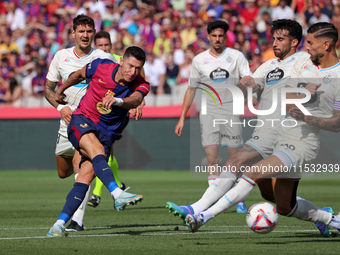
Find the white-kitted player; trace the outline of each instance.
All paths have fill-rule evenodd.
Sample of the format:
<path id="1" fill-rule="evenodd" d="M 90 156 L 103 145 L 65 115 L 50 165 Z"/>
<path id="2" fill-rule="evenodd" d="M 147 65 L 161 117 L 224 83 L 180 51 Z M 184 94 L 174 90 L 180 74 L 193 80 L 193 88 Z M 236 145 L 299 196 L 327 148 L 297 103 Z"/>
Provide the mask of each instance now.
<path id="1" fill-rule="evenodd" d="M 175 130 L 176 135 L 181 136 L 184 125 L 185 118 L 195 96 L 197 89 L 202 90 L 202 105 L 200 115 L 201 134 L 202 144 L 208 160 L 209 170 L 208 182 L 210 186 L 220 174 L 217 170 L 217 166 L 219 161 L 218 149 L 221 145 L 227 147 L 228 154 L 231 155 L 235 152 L 237 148 L 243 145 L 242 130 L 242 125 L 233 125 L 230 123 L 241 123 L 239 115 L 233 115 L 233 99 L 232 94 L 229 88 L 235 87 L 240 79 L 245 76 L 251 75 L 249 64 L 242 52 L 225 46 L 226 38 L 226 33 L 229 26 L 224 20 L 218 20 L 208 24 L 207 30 L 210 43 L 210 48 L 194 57 L 190 73 L 189 85 L 184 98 L 181 115 Z M 191 206 L 180 206 L 168 201 L 167 206 L 174 214 L 178 214 L 184 220 L 187 213 L 192 212 Z M 238 212 L 243 213 L 247 211 L 245 204 L 242 201 L 238 206 Z M 214 125 L 214 121 L 218 119 L 226 120 L 227 124 L 223 125 Z"/>
<path id="2" fill-rule="evenodd" d="M 75 46 L 70 48 L 60 50 L 56 54 L 51 62 L 47 76 L 45 95 L 46 99 L 61 113 L 60 126 L 58 132 L 58 136 L 55 150 L 58 174 L 59 178 L 66 178 L 74 173 L 76 180 L 79 169 L 79 165 L 81 158 L 79 154 L 68 140 L 67 131 L 67 125 L 71 119 L 72 113 L 78 106 L 81 99 L 84 95 L 90 81 L 85 80 L 75 86 L 71 87 L 65 91 L 65 100 L 69 103 L 65 105 L 58 104 L 55 100 L 55 89 L 59 82 L 65 83 L 71 74 L 82 68 L 93 60 L 99 58 L 107 58 L 117 63 L 117 60 L 110 54 L 98 49 L 92 48 L 92 44 L 95 33 L 94 22 L 92 18 L 81 14 L 73 19 L 73 28 L 72 33 L 75 40 Z M 73 216 L 71 223 L 66 227 L 66 231 L 79 231 L 83 230 L 83 219 L 90 189 L 89 189 L 84 201 Z"/>
<path id="3" fill-rule="evenodd" d="M 307 30 L 307 50 L 311 56 L 311 61 L 299 61 L 295 64 L 288 84 L 294 88 L 300 88 L 301 94 L 291 94 L 296 99 L 310 99 L 307 103 L 291 108 L 288 120 L 295 124 L 287 128 L 288 125 L 280 128 L 279 136 L 272 155 L 251 166 L 250 170 L 244 174 L 239 183 L 225 194 L 213 205 L 201 213 L 187 215 L 186 219 L 192 231 L 196 231 L 202 225 L 212 218 L 232 207 L 248 196 L 256 185 L 267 178 L 276 178 L 273 193 L 279 214 L 290 217 L 294 217 L 302 220 L 320 223 L 319 230 L 323 235 L 328 230 L 327 225 L 340 230 L 340 218 L 327 211 L 321 209 L 308 200 L 296 200 L 296 194 L 303 164 L 317 157 L 320 145 L 320 128 L 336 132 L 340 131 L 340 87 L 338 81 L 340 77 L 340 64 L 335 52 L 335 45 L 338 39 L 338 31 L 332 23 L 321 22 L 313 25 Z M 305 87 L 308 91 L 302 91 L 301 87 Z"/>

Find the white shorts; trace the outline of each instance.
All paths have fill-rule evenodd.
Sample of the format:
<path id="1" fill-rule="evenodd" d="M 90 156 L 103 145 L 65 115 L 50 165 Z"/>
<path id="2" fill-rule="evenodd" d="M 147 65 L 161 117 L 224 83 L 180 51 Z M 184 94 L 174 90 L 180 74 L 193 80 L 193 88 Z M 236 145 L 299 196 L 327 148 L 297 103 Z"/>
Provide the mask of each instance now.
<path id="1" fill-rule="evenodd" d="M 75 152 L 75 149 L 71 143 L 68 139 L 68 138 L 58 133 L 58 137 L 57 139 L 55 152 L 56 156 L 62 157 L 66 157 L 72 158 Z"/>
<path id="2" fill-rule="evenodd" d="M 252 138 L 245 143 L 251 146 L 258 151 L 263 158 L 264 158 L 268 157 L 273 154 L 274 150 L 278 137 L 278 133 L 276 128 L 263 128 L 255 129 L 252 135 Z"/>
<path id="3" fill-rule="evenodd" d="M 236 116 L 224 116 L 223 118 L 219 118 L 215 116 L 209 115 L 200 115 L 201 134 L 202 144 L 203 147 L 218 146 L 239 147 L 243 145 L 242 130 L 242 126 L 240 123 L 240 118 Z M 217 121 L 215 120 L 220 119 L 224 121 Z"/>
<path id="4" fill-rule="evenodd" d="M 278 157 L 285 165 L 290 170 L 283 173 L 283 174 L 277 177 L 292 179 L 301 179 L 301 173 L 304 169 L 303 164 L 307 163 L 316 158 L 319 151 L 319 147 L 313 146 L 299 140 L 280 139 L 275 147 L 273 155 Z"/>

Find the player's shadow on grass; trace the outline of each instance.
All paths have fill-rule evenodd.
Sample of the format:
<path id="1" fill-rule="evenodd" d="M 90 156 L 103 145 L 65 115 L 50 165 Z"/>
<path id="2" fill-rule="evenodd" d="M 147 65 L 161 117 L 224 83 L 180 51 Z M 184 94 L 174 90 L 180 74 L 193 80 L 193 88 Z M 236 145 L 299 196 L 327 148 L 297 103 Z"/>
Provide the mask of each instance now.
<path id="1" fill-rule="evenodd" d="M 143 207 L 138 203 L 139 204 L 127 207 L 126 211 L 127 210 L 137 210 L 152 209 L 164 209 L 167 207 L 163 206 L 155 206 L 147 207 Z"/>
<path id="2" fill-rule="evenodd" d="M 113 235 L 139 235 L 151 233 L 155 234 L 156 233 L 165 233 L 179 231 L 179 230 L 178 226 L 174 226 L 174 224 L 132 224 L 128 225 L 124 224 L 125 225 L 111 225 L 103 227 L 94 227 L 86 228 L 86 230 L 95 231 L 117 230 L 122 229 L 131 229 L 131 230 L 119 232 L 107 232 L 104 234 L 108 235 L 112 234 Z M 137 228 L 137 230 L 133 230 L 133 228 Z M 143 230 L 138 230 L 138 228 L 140 228 Z"/>
<path id="3" fill-rule="evenodd" d="M 157 228 L 162 227 L 174 227 L 174 224 L 131 224 L 129 225 L 126 224 L 122 225 L 111 225 L 103 227 L 90 227 L 85 229 L 88 230 L 97 230 L 112 229 L 116 229 L 133 228 L 138 228 L 153 227 Z M 171 229 L 169 229 L 170 232 Z M 165 230 L 166 231 L 168 231 L 169 230 Z M 163 230 L 164 232 L 164 228 Z"/>

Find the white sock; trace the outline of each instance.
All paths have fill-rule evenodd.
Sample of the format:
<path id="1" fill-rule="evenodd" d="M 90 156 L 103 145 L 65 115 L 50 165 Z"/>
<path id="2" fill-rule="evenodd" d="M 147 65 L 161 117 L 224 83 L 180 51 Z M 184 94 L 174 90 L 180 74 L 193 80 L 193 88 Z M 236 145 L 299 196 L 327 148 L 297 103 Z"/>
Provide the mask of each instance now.
<path id="1" fill-rule="evenodd" d="M 209 186 L 220 176 L 216 175 L 209 175 L 208 178 L 208 184 Z"/>
<path id="2" fill-rule="evenodd" d="M 65 221 L 63 220 L 57 220 L 55 224 L 54 223 L 54 227 L 56 225 L 65 225 Z"/>
<path id="3" fill-rule="evenodd" d="M 113 199 L 117 199 L 123 191 L 123 190 L 117 187 L 116 189 L 111 192 L 111 195 L 115 198 Z"/>
<path id="4" fill-rule="evenodd" d="M 198 201 L 191 205 L 191 206 L 193 209 L 195 214 L 202 212 L 207 209 L 204 205 L 201 200 L 198 200 Z"/>
<path id="5" fill-rule="evenodd" d="M 200 214 L 203 219 L 203 224 L 204 224 L 212 218 L 213 218 L 213 217 L 209 209 L 205 211 Z"/>
<path id="6" fill-rule="evenodd" d="M 79 224 L 77 225 L 83 226 L 83 220 L 87 203 L 90 193 L 91 187 L 89 184 L 89 187 L 86 193 L 83 201 L 80 205 L 76 211 L 73 215 L 72 220 L 77 222 Z M 75 181 L 77 178 L 78 174 L 75 174 Z"/>
<path id="7" fill-rule="evenodd" d="M 192 205 L 191 205 L 194 210 L 195 213 L 199 213 L 207 209 L 219 199 L 228 191 L 233 187 L 238 177 L 234 174 L 229 172 L 223 172 L 208 188 L 200 200 Z"/>
<path id="8" fill-rule="evenodd" d="M 293 217 L 306 221 L 310 221 L 323 223 L 327 225 L 329 224 L 332 218 L 332 214 L 328 212 L 324 211 L 319 208 L 314 204 L 311 202 L 307 200 L 297 200 L 297 203 L 295 207 L 290 214 L 286 215 L 289 217 Z"/>
<path id="9" fill-rule="evenodd" d="M 214 217 L 223 212 L 227 210 L 246 198 L 251 192 L 255 186 L 255 182 L 250 179 L 246 177 L 243 177 L 235 187 L 230 190 L 222 197 L 218 200 L 216 204 L 209 208 L 210 214 L 211 212 L 212 217 Z"/>
<path id="10" fill-rule="evenodd" d="M 329 224 L 329 226 L 333 227 L 339 230 L 340 228 L 340 218 L 334 215 L 333 215 Z"/>

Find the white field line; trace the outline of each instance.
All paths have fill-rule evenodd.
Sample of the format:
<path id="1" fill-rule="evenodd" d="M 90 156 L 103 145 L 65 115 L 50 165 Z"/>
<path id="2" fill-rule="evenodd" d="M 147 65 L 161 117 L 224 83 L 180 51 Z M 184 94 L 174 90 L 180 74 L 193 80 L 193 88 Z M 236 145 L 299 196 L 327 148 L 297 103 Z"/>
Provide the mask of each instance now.
<path id="1" fill-rule="evenodd" d="M 256 234 L 249 230 L 245 231 L 199 231 L 193 234 L 194 233 L 187 232 L 177 231 L 161 233 L 143 233 L 137 235 L 141 236 L 165 236 L 188 235 L 195 235 L 218 234 Z M 135 234 L 117 233 L 110 234 L 105 234 L 73 235 L 73 234 L 67 236 L 72 238 L 97 237 L 102 237 L 125 236 L 130 236 Z M 16 237 L 0 238 L 0 240 L 19 240 L 34 239 L 38 239 L 51 238 L 46 236 L 31 236 L 29 237 Z M 272 231 L 278 233 L 298 233 L 313 232 L 317 232 L 317 229 L 310 229 L 297 230 L 293 227 L 295 229 L 288 230 Z M 221 226 L 207 226 L 203 229 L 212 228 L 221 228 Z M 48 230 L 44 228 L 22 228 L 22 230 L 33 229 L 37 229 Z M 95 229 L 111 229 L 113 228 L 107 227 L 101 227 Z M 279 226 L 287 228 L 292 228 L 292 226 Z M 10 228 L 13 230 L 18 230 L 21 228 Z M 145 228 L 150 228 L 152 227 L 142 227 Z M 234 227 L 239 227 L 238 225 Z M 155 228 L 154 225 L 152 228 Z M 232 226 L 227 226 L 230 227 Z M 164 230 L 167 231 L 169 230 Z"/>

